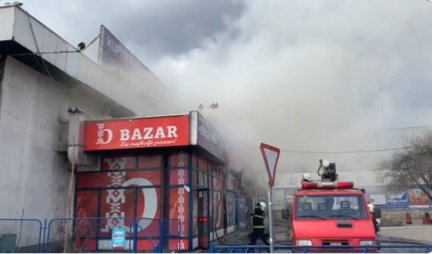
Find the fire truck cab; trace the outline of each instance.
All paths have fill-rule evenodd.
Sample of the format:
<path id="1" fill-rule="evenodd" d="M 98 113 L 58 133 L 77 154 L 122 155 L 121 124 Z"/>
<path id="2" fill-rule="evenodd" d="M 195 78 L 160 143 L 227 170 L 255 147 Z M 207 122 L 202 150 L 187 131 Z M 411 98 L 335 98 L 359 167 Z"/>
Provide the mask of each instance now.
<path id="1" fill-rule="evenodd" d="M 317 173 L 322 176 L 321 181 L 302 181 L 301 188 L 294 193 L 294 198 L 292 204 L 291 224 L 292 228 L 291 236 L 293 245 L 305 247 L 308 246 L 361 246 L 376 245 L 376 235 L 372 216 L 368 209 L 366 196 L 364 192 L 354 188 L 353 182 L 340 182 L 336 181 L 337 176 L 335 166 L 333 163 L 334 170 L 328 168 L 328 163 L 321 161 L 321 167 L 325 168 L 323 174 Z"/>

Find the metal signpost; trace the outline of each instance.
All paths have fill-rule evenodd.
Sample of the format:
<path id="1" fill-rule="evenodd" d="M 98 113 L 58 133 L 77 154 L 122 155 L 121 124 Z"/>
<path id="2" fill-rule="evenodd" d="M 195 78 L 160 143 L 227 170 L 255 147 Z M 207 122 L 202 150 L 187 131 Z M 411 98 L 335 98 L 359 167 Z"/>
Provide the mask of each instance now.
<path id="1" fill-rule="evenodd" d="M 274 249 L 273 236 L 273 229 L 272 206 L 272 188 L 274 184 L 277 165 L 280 153 L 280 149 L 263 143 L 261 143 L 260 146 L 261 153 L 263 157 L 268 175 L 269 179 L 268 188 L 268 202 L 269 212 L 268 210 L 269 216 L 269 237 L 270 249 L 270 253 L 273 253 Z"/>

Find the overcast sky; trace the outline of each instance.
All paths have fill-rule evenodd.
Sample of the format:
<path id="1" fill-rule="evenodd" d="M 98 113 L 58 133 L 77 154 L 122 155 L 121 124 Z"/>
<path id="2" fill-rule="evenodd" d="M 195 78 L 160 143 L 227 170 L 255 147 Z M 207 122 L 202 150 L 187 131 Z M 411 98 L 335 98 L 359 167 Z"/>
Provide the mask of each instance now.
<path id="1" fill-rule="evenodd" d="M 256 1 L 190 0 L 177 1 L 161 0 L 124 0 L 120 1 L 102 0 L 23 0 L 23 8 L 71 43 L 88 42 L 98 35 L 100 23 L 104 25 L 123 42 L 178 95 L 181 106 L 172 109 L 172 113 L 183 113 L 196 108 L 199 104 L 208 105 L 216 100 L 220 106 L 216 111 L 204 110 L 204 114 L 215 121 L 219 128 L 225 133 L 234 165 L 252 170 L 264 170 L 257 144 L 265 142 L 283 149 L 278 170 L 286 172 L 301 170 L 315 172 L 320 157 L 336 161 L 339 170 L 360 171 L 373 169 L 375 162 L 391 153 L 341 153 L 329 154 L 311 153 L 301 154 L 286 152 L 291 150 L 314 151 L 345 151 L 379 149 L 401 145 L 396 141 L 404 132 L 396 128 L 431 125 L 432 115 L 432 2 L 424 0 L 305 0 Z"/>

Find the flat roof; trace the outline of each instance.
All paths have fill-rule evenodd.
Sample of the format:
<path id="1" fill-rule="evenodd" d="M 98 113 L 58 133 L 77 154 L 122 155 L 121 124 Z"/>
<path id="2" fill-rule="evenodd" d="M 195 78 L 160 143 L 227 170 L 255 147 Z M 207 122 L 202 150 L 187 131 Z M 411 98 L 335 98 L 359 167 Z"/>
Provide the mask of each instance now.
<path id="1" fill-rule="evenodd" d="M 64 86 L 89 95 L 97 101 L 103 103 L 117 116 L 127 117 L 136 115 L 142 105 L 139 103 L 143 99 L 139 95 L 138 88 L 128 84 L 125 80 L 107 71 L 58 35 L 27 12 L 17 5 L 8 5 L 0 7 L 0 54 L 13 57 L 40 72 L 60 83 Z"/>

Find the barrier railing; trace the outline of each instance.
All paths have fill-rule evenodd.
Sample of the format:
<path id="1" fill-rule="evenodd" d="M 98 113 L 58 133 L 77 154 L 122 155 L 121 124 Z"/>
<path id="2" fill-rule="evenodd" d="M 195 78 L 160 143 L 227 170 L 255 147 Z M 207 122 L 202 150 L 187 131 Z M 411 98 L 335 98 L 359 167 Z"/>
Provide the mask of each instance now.
<path id="1" fill-rule="evenodd" d="M 160 220 L 156 219 L 143 218 L 139 218 L 135 220 L 134 229 L 135 234 L 134 235 L 134 251 L 146 251 L 153 250 L 153 252 L 160 252 L 158 248 L 160 245 L 159 233 L 160 227 Z"/>
<path id="2" fill-rule="evenodd" d="M 388 245 L 379 245 L 357 246 L 304 246 L 282 245 L 275 245 L 274 248 L 275 252 L 281 251 L 300 252 L 306 253 L 311 252 L 356 252 L 376 252 L 380 250 L 384 252 L 395 252 L 396 249 L 400 249 L 403 252 L 407 252 L 407 250 L 414 251 L 418 253 L 428 253 L 432 251 L 432 244 L 390 244 Z M 239 253 L 262 252 L 269 252 L 269 246 L 261 245 L 235 245 L 229 246 L 225 245 L 223 246 L 211 245 L 208 253 Z"/>
<path id="3" fill-rule="evenodd" d="M 156 219 L 140 218 L 132 222 L 126 218 L 62 218 L 43 223 L 36 219 L 0 219 L 0 252 L 94 252 L 98 251 L 107 252 L 113 250 L 111 244 L 113 227 L 122 227 L 126 230 L 125 241 L 125 248 L 122 252 L 131 252 L 150 251 L 154 252 L 175 251 L 185 250 L 182 246 L 187 236 L 182 235 L 182 224 L 176 219 Z M 382 243 L 381 245 L 367 246 L 308 246 L 274 245 L 275 252 L 282 251 L 308 252 L 325 251 L 335 251 L 349 252 L 354 250 L 361 252 L 375 252 L 379 250 L 383 252 L 396 252 L 395 250 L 427 253 L 432 251 L 432 244 L 414 244 Z M 239 245 L 221 246 L 211 245 L 209 251 L 213 253 L 221 252 L 228 253 L 251 252 L 269 252 L 268 246 L 256 245 Z"/>
<path id="4" fill-rule="evenodd" d="M 160 224 L 163 229 L 164 227 L 164 231 L 160 231 L 161 233 L 160 237 L 162 238 L 165 245 L 165 246 L 166 247 L 161 250 L 176 251 L 184 250 L 184 247 L 182 243 L 185 239 L 182 239 L 182 229 L 183 225 L 182 225 L 180 220 L 176 219 L 162 219 L 161 224 Z"/>
<path id="5" fill-rule="evenodd" d="M 135 221 L 135 225 L 136 229 L 133 231 L 138 233 L 135 234 L 135 250 L 139 252 L 142 251 L 146 251 L 150 250 L 156 253 L 167 251 L 172 251 L 181 250 L 181 228 L 182 226 L 180 221 L 176 219 L 156 219 L 140 218 Z"/>
<path id="6" fill-rule="evenodd" d="M 134 239 L 133 229 L 134 225 L 126 218 L 65 218 L 53 219 L 49 222 L 45 240 L 45 252 L 82 252 L 105 251 L 109 251 L 113 250 L 111 245 L 112 229 L 116 227 L 120 227 L 124 228 L 126 232 L 125 241 L 125 249 L 121 251 L 133 252 L 132 243 Z"/>
<path id="7" fill-rule="evenodd" d="M 102 251 L 106 252 L 112 250 L 112 229 L 116 227 L 124 228 L 126 232 L 124 252 L 137 252 L 144 251 L 161 252 L 169 250 L 181 250 L 181 242 L 185 240 L 181 235 L 181 230 L 182 226 L 180 221 L 175 219 L 157 219 L 141 218 L 131 221 L 127 218 L 111 218 L 97 217 L 95 218 L 56 218 L 42 224 L 41 220 L 33 219 L 0 219 L 0 253 L 5 252 L 35 252 L 39 253 L 46 252 L 50 253 L 55 252 L 87 252 Z"/>
<path id="8" fill-rule="evenodd" d="M 41 252 L 42 242 L 42 224 L 40 220 L 34 219 L 0 219 L 0 252 L 4 253 L 7 252 Z"/>

